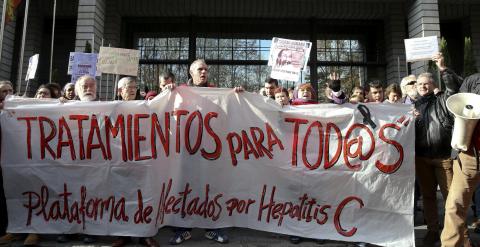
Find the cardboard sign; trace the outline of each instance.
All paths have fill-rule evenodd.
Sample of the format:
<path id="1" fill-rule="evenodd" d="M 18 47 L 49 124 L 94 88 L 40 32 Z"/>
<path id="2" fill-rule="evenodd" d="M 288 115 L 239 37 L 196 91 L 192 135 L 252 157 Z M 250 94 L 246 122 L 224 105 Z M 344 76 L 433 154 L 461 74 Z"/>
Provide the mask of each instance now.
<path id="1" fill-rule="evenodd" d="M 97 235 L 152 236 L 163 226 L 214 228 L 229 227 L 243 227 L 310 238 L 372 243 L 383 246 L 414 246 L 413 209 L 414 179 L 414 126 L 410 106 L 393 104 L 367 104 L 372 125 L 365 123 L 357 105 L 313 105 L 298 107 L 282 107 L 258 94 L 244 93 L 236 94 L 230 89 L 176 87 L 173 91 L 164 93 L 149 101 L 115 102 L 77 102 L 61 104 L 55 101 L 9 98 L 0 117 L 3 141 L 9 145 L 2 145 L 2 165 L 9 216 L 8 233 L 30 232 L 56 234 L 84 233 Z"/>
<path id="2" fill-rule="evenodd" d="M 97 70 L 103 73 L 115 74 L 124 75 L 137 76 L 138 70 L 139 59 L 140 55 L 139 50 L 123 49 L 119 48 L 105 47 L 100 47 L 100 51 L 98 57 Z"/>
<path id="3" fill-rule="evenodd" d="M 268 65 L 273 67 L 272 68 L 270 77 L 277 79 L 287 80 L 296 82 L 299 81 L 301 75 L 300 71 L 306 69 L 306 67 L 310 53 L 311 46 L 311 42 L 277 38 L 273 38 L 271 47 L 270 52 Z"/>
<path id="4" fill-rule="evenodd" d="M 25 81 L 27 81 L 31 79 L 34 79 L 35 77 L 38 65 L 39 58 L 39 54 L 36 54 L 29 58 L 29 62 L 28 69 L 26 75 Z"/>
<path id="5" fill-rule="evenodd" d="M 438 43 L 438 38 L 435 36 L 430 36 L 428 37 L 405 39 L 404 41 L 405 45 L 406 57 L 406 62 L 411 62 L 427 60 L 431 60 L 432 56 L 436 54 L 439 50 Z"/>

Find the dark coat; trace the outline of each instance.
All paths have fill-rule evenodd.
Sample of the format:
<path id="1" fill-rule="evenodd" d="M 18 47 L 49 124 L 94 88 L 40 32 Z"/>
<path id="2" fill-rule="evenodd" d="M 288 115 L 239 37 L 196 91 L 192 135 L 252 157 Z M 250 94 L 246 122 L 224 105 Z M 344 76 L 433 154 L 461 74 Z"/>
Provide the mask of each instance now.
<path id="1" fill-rule="evenodd" d="M 446 99 L 452 95 L 458 93 L 462 80 L 462 78 L 458 76 L 452 71 L 448 69 L 441 73 L 441 77 L 446 87 L 445 92 L 441 92 L 436 95 L 432 93 L 424 96 L 420 96 L 415 103 L 415 108 L 420 114 L 415 120 L 416 133 L 415 138 L 416 148 L 416 155 L 424 157 L 439 158 L 448 158 L 451 154 L 451 140 L 454 121 L 454 117 L 448 110 L 446 106 Z"/>

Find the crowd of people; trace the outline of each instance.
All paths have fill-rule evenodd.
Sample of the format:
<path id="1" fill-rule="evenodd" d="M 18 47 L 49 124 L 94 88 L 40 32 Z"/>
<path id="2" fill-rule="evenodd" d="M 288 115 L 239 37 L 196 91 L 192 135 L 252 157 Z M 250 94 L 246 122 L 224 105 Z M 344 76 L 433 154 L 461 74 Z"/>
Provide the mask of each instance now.
<path id="1" fill-rule="evenodd" d="M 441 241 L 442 246 L 473 246 L 467 231 L 465 219 L 476 187 L 480 181 L 476 154 L 475 150 L 480 149 L 480 132 L 476 132 L 472 146 L 465 152 L 455 152 L 450 146 L 454 118 L 446 106 L 446 99 L 459 92 L 468 92 L 480 94 L 480 73 L 464 79 L 445 66 L 443 55 L 439 52 L 432 59 L 440 73 L 445 88 L 439 90 L 433 75 L 429 73 L 405 76 L 399 83 L 391 83 L 385 88 L 381 81 L 375 80 L 368 83 L 366 87 L 356 86 L 347 93 L 342 87 L 340 76 L 334 72 L 330 75 L 324 93 L 328 103 L 341 104 L 347 103 L 408 104 L 412 106 L 415 122 L 415 158 L 416 180 L 414 207 L 414 216 L 417 211 L 417 201 L 420 195 L 423 197 L 423 212 L 428 231 L 423 241 L 425 246 L 434 246 Z M 140 96 L 136 79 L 132 77 L 124 77 L 118 83 L 117 100 L 150 100 L 165 90 L 174 90 L 177 86 L 200 87 L 215 87 L 208 82 L 208 66 L 204 60 L 200 59 L 192 63 L 189 70 L 191 79 L 183 85 L 176 85 L 175 75 L 168 71 L 160 74 L 158 91 L 148 91 L 145 96 Z M 58 84 L 52 83 L 39 86 L 34 97 L 39 99 L 50 98 L 57 98 L 61 101 L 75 100 L 86 101 L 98 100 L 96 78 L 86 75 L 79 78 L 76 83 L 67 83 L 62 89 Z M 283 106 L 290 105 L 306 105 L 317 104 L 317 93 L 311 83 L 303 83 L 293 88 L 282 88 L 277 79 L 267 78 L 259 93 Z M 191 229 L 174 227 L 169 244 L 180 244 L 191 238 Z M 227 243 L 229 239 L 224 229 L 206 229 L 205 237 L 220 243 Z M 446 202 L 444 227 L 442 232 L 437 205 L 437 186 Z M 13 85 L 8 81 L 0 81 L 0 101 L 2 105 L 6 96 L 13 93 Z M 0 198 L 2 200 L 1 231 L 5 231 L 7 215 L 4 194 Z M 21 235 L 8 233 L 0 238 L 0 244 L 5 244 L 19 239 Z M 23 243 L 27 245 L 37 245 L 41 239 L 35 234 L 29 234 Z M 123 246 L 132 239 L 128 237 L 116 237 L 112 245 L 116 247 Z M 140 243 L 149 246 L 159 246 L 154 237 L 140 238 Z M 95 236 L 81 235 L 85 243 L 95 242 Z M 60 243 L 69 241 L 70 235 L 60 235 L 57 239 Z M 480 190 L 477 190 L 476 203 L 478 212 L 480 212 Z M 290 236 L 291 243 L 300 243 L 302 239 L 296 236 Z M 235 92 L 242 92 L 244 88 L 236 87 Z M 357 243 L 358 246 L 365 246 L 365 243 Z"/>

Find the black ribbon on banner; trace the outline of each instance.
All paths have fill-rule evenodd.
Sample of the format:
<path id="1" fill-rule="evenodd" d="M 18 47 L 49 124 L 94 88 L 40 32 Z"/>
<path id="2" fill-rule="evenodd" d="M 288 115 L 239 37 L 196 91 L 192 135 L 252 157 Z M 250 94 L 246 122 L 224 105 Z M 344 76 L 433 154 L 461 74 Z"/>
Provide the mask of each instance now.
<path id="1" fill-rule="evenodd" d="M 363 123 L 366 124 L 370 125 L 373 128 L 371 129 L 375 129 L 377 126 L 373 121 L 371 118 L 371 114 L 367 106 L 360 104 L 357 108 L 360 112 L 363 117 Z"/>

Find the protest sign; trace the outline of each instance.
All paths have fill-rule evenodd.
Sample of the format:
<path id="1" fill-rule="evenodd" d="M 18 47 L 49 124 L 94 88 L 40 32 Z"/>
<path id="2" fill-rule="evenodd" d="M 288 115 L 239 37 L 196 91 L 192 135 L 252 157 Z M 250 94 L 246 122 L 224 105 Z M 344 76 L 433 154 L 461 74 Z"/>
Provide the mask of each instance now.
<path id="1" fill-rule="evenodd" d="M 413 211 L 414 163 L 414 126 L 409 106 L 393 104 L 339 105 L 314 105 L 282 108 L 272 101 L 256 94 L 246 93 L 237 94 L 231 89 L 178 87 L 149 101 L 115 102 L 74 102 L 62 104 L 52 100 L 32 103 L 31 99 L 9 98 L 0 117 L 3 141 L 10 144 L 2 146 L 2 165 L 9 216 L 8 232 L 67 233 L 82 233 L 99 235 L 152 236 L 163 226 L 215 228 L 236 226 L 311 238 L 366 242 L 384 246 L 414 246 Z M 357 107 L 368 108 L 369 116 L 366 120 Z"/>
<path id="2" fill-rule="evenodd" d="M 115 74 L 120 75 L 124 75 L 137 76 L 138 70 L 139 58 L 140 54 L 138 50 L 125 49 L 108 47 L 100 47 L 100 51 L 98 57 L 97 70 L 103 73 Z"/>
<path id="3" fill-rule="evenodd" d="M 39 54 L 35 54 L 29 58 L 29 62 L 28 69 L 27 71 L 25 80 L 27 81 L 31 79 L 34 79 L 35 77 L 38 65 L 39 58 Z"/>
<path id="4" fill-rule="evenodd" d="M 299 81 L 301 72 L 301 70 L 305 69 L 307 64 L 310 52 L 311 46 L 311 42 L 277 38 L 273 38 L 270 50 L 268 65 L 273 67 L 272 69 L 270 77 L 277 79 L 280 79 L 292 81 Z"/>
<path id="5" fill-rule="evenodd" d="M 84 75 L 89 75 L 93 77 L 97 76 L 97 69 L 96 67 L 98 54 L 94 53 L 71 52 L 69 58 L 69 64 L 68 69 L 71 75 L 71 82 L 75 82 L 78 78 Z"/>
<path id="6" fill-rule="evenodd" d="M 407 39 L 404 40 L 405 45 L 406 57 L 406 62 L 412 62 L 426 60 L 431 60 L 432 56 L 436 54 L 439 50 L 438 45 L 438 38 L 435 36 L 426 37 Z"/>

